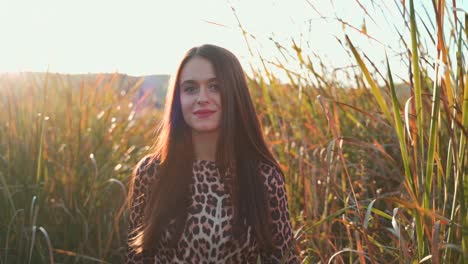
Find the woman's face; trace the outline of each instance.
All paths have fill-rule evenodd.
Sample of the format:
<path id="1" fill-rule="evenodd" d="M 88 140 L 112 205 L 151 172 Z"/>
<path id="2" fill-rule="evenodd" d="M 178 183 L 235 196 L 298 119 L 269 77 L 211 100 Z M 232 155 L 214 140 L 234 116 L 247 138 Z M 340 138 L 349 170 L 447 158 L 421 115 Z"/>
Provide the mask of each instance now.
<path id="1" fill-rule="evenodd" d="M 180 95 L 180 100 L 184 119 L 187 124 L 192 128 L 192 132 L 197 133 L 216 132 L 219 128 L 221 113 L 221 99 L 219 87 L 213 67 L 210 61 L 201 57 L 197 56 L 190 59 L 184 66 L 181 71 L 179 79 Z"/>

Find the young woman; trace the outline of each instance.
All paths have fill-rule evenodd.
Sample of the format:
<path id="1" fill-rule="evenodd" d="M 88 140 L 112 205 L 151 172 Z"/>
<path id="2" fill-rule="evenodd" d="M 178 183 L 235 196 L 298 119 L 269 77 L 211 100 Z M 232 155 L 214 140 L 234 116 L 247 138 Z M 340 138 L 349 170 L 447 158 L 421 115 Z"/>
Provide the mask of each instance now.
<path id="1" fill-rule="evenodd" d="M 189 50 L 181 61 L 167 95 L 164 115 L 153 151 L 141 159 L 134 169 L 128 199 L 131 209 L 125 261 L 129 263 L 256 263 L 259 256 L 264 263 L 300 263 L 291 228 L 283 173 L 263 138 L 261 125 L 257 117 L 249 92 L 244 72 L 237 58 L 229 50 L 213 45 L 203 45 Z"/>

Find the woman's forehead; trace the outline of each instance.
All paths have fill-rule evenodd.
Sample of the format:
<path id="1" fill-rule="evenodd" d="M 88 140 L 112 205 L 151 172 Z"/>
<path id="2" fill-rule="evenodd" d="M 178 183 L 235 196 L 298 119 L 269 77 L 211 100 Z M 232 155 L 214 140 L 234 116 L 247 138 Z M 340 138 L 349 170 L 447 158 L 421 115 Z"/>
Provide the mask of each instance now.
<path id="1" fill-rule="evenodd" d="M 199 82 L 212 81 L 213 78 L 216 78 L 216 74 L 212 64 L 209 60 L 198 56 L 193 58 L 186 62 L 186 63 L 183 67 L 180 74 L 180 85 L 186 81 L 194 81 Z"/>

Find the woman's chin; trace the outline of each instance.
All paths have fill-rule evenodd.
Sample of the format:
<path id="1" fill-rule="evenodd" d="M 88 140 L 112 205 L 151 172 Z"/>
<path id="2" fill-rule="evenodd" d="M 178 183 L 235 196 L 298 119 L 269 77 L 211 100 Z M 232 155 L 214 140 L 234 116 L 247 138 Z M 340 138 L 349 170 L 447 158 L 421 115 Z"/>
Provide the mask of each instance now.
<path id="1" fill-rule="evenodd" d="M 194 132 L 198 134 L 209 133 L 217 132 L 218 130 L 218 128 L 216 127 L 197 127 L 192 129 Z"/>

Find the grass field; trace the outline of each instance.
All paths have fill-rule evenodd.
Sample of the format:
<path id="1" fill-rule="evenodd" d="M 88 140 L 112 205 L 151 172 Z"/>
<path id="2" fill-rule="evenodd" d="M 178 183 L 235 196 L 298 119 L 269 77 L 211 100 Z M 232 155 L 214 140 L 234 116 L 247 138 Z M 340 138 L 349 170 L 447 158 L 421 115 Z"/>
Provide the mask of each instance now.
<path id="1" fill-rule="evenodd" d="M 249 77 L 249 87 L 263 125 L 265 135 L 285 172 L 290 210 L 296 238 L 306 263 L 463 263 L 468 256 L 468 215 L 466 210 L 468 201 L 468 76 L 466 62 L 468 30 L 468 17 L 467 13 L 449 9 L 449 3 L 440 1 L 429 4 L 432 27 L 419 19 L 413 1 L 406 1 L 407 10 L 401 19 L 407 20 L 407 27 L 399 30 L 409 32 L 412 39 L 402 40 L 406 46 L 410 78 L 407 83 L 395 83 L 391 64 L 379 73 L 354 40 L 344 35 L 344 48 L 352 55 L 354 88 L 344 88 L 343 84 L 321 72 L 328 70 L 318 60 L 309 58 L 294 42 L 288 50 L 296 56 L 296 63 L 309 72 L 300 76 L 281 63 L 277 65 L 289 78 L 289 83 L 282 83 L 265 67 L 262 72 Z M 123 75 L 94 75 L 75 81 L 65 75 L 29 73 L 14 76 L 3 74 L 0 80 L 0 263 L 122 263 L 128 220 L 127 210 L 119 211 L 123 204 L 131 169 L 153 144 L 155 129 L 162 114 L 145 96 L 137 98 L 140 81 L 129 82 Z M 436 48 L 430 50 L 421 39 L 429 39 Z"/>

